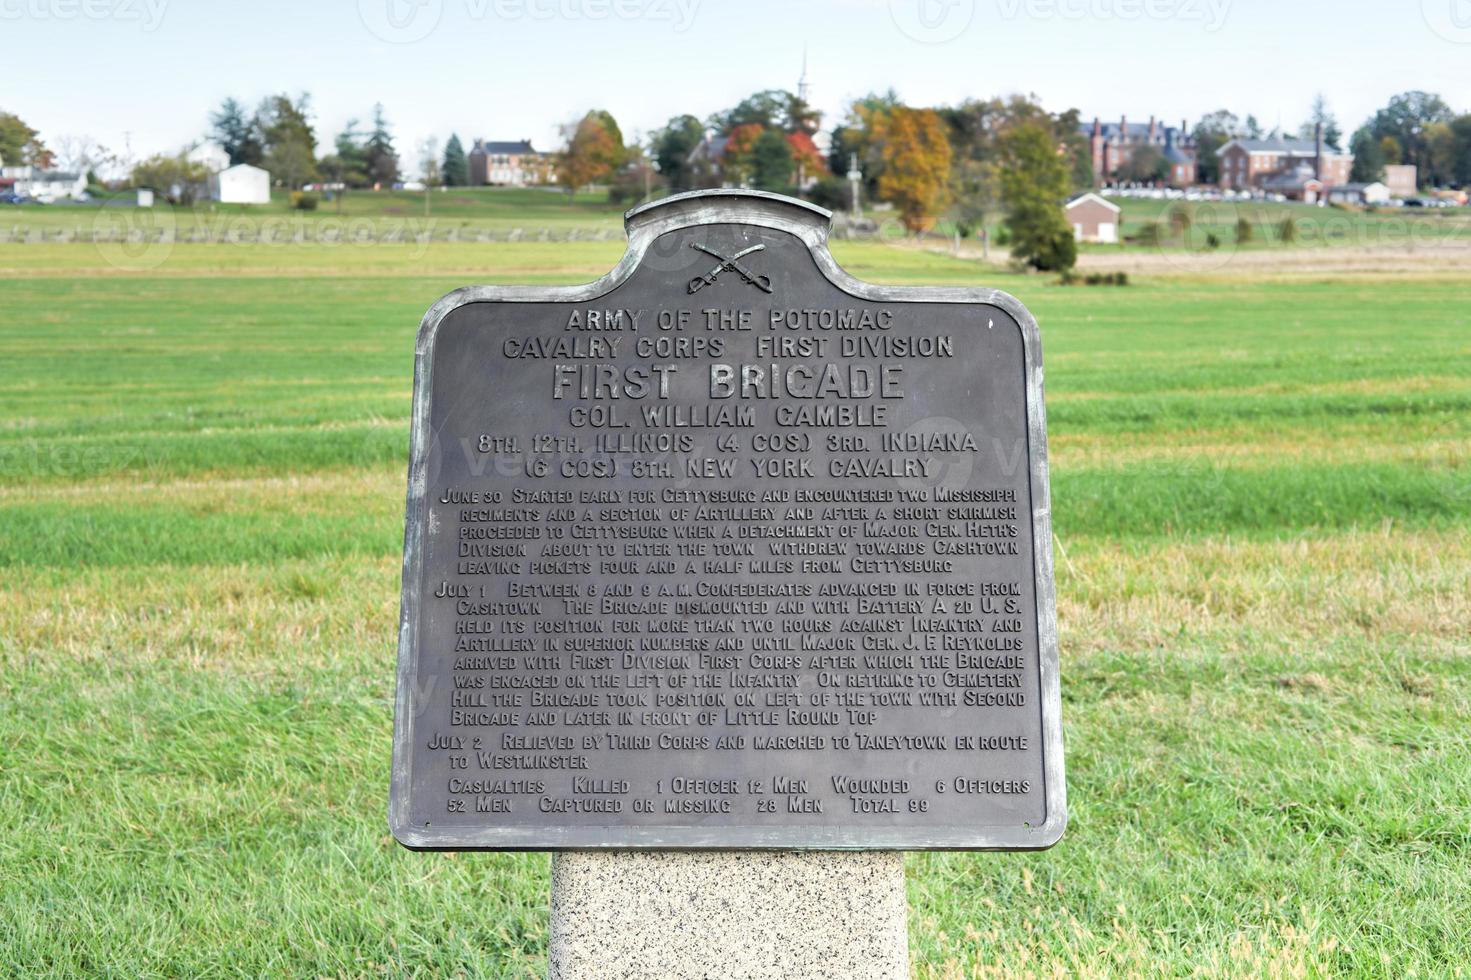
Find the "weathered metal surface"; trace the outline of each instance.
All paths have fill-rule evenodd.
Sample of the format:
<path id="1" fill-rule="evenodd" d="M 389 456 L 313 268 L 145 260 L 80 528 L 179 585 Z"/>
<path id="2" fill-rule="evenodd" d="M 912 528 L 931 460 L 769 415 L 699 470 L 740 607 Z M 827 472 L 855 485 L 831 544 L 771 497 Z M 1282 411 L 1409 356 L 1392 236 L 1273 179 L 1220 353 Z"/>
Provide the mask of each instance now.
<path id="1" fill-rule="evenodd" d="M 667 199 L 628 214 L 629 251 L 609 276 L 580 288 L 472 287 L 449 294 L 426 313 L 417 344 L 390 823 L 399 841 L 414 848 L 1041 848 L 1058 840 L 1065 818 L 1041 354 L 1036 322 L 1012 296 L 986 289 L 880 287 L 852 279 L 826 250 L 829 214 L 794 200 L 751 192 L 713 191 Z"/>

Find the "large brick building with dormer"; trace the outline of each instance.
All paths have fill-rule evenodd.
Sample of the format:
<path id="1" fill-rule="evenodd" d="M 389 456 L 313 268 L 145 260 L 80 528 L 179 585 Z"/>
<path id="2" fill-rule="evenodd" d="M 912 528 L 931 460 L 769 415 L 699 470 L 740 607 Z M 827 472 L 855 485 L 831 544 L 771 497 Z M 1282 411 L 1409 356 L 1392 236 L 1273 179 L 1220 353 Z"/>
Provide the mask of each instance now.
<path id="1" fill-rule="evenodd" d="M 1129 123 L 1125 115 L 1116 123 L 1105 123 L 1095 117 L 1091 124 L 1083 124 L 1080 128 L 1089 145 L 1094 185 L 1098 187 L 1115 181 L 1120 171 L 1128 166 L 1143 148 L 1153 148 L 1168 165 L 1165 183 L 1173 187 L 1188 187 L 1196 182 L 1195 143 L 1183 119 L 1178 128 L 1165 125 L 1151 115 L 1147 123 Z"/>
<path id="2" fill-rule="evenodd" d="M 1352 154 L 1337 150 L 1326 144 L 1320 132 L 1314 140 L 1276 138 L 1262 139 L 1233 139 L 1219 148 L 1220 186 L 1225 189 L 1240 190 L 1260 189 L 1270 192 L 1279 192 L 1295 199 L 1302 199 L 1298 195 L 1310 191 L 1320 193 L 1338 185 L 1348 183 L 1354 159 Z"/>

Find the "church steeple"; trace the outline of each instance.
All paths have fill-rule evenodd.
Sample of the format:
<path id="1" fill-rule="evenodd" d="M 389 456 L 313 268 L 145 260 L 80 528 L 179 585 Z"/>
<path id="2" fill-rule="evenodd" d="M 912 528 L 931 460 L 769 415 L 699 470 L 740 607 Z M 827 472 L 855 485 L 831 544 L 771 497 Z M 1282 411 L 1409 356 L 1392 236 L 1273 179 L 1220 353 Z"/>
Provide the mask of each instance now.
<path id="1" fill-rule="evenodd" d="M 808 64 L 807 47 L 804 43 L 802 62 L 802 69 L 797 88 L 797 96 L 801 101 L 810 105 L 811 101 L 811 87 L 808 76 Z"/>

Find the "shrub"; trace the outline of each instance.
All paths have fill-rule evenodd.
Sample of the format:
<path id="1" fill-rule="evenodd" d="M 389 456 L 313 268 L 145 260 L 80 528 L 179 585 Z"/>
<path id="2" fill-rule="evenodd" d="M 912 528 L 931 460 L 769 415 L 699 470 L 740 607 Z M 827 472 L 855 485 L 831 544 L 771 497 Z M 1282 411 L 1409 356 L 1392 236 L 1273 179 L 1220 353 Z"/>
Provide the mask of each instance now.
<path id="1" fill-rule="evenodd" d="M 1143 224 L 1138 231 L 1136 239 L 1140 244 L 1149 245 L 1158 245 L 1163 238 L 1161 224 L 1157 221 L 1150 221 Z"/>
<path id="2" fill-rule="evenodd" d="M 1090 273 L 1085 276 L 1080 276 L 1076 272 L 1069 270 L 1063 272 L 1060 277 L 1060 284 L 1068 286 L 1080 284 L 1091 286 L 1128 286 L 1128 274 L 1122 271 L 1109 273 Z"/>
<path id="3" fill-rule="evenodd" d="M 1176 204 L 1169 213 L 1169 223 L 1173 232 L 1183 237 L 1187 234 L 1192 226 L 1193 219 L 1189 209 L 1182 205 Z"/>
<path id="4" fill-rule="evenodd" d="M 815 183 L 806 193 L 807 199 L 814 204 L 835 212 L 848 210 L 851 203 L 848 182 L 842 178 L 834 176 L 827 176 Z"/>
<path id="5" fill-rule="evenodd" d="M 1280 241 L 1284 243 L 1290 243 L 1295 241 L 1297 237 L 1297 223 L 1295 217 L 1289 215 L 1280 222 L 1278 232 Z"/>
<path id="6" fill-rule="evenodd" d="M 1252 239 L 1254 230 L 1250 221 L 1244 217 L 1239 217 L 1236 223 L 1235 230 L 1236 242 L 1239 244 L 1249 243 Z"/>
<path id="7" fill-rule="evenodd" d="M 1217 249 L 1221 246 L 1221 241 L 1218 235 L 1214 231 L 1206 234 L 1205 242 L 1206 248 L 1212 250 Z"/>
<path id="8" fill-rule="evenodd" d="M 290 195 L 290 207 L 295 210 L 306 211 L 313 211 L 317 209 L 319 202 L 318 196 L 314 193 L 294 191 Z"/>
<path id="9" fill-rule="evenodd" d="M 1076 264 L 1077 246 L 1073 233 L 1069 228 L 1055 233 L 1038 242 L 1034 255 L 1028 260 L 1030 265 L 1039 271 L 1062 271 L 1071 269 Z"/>

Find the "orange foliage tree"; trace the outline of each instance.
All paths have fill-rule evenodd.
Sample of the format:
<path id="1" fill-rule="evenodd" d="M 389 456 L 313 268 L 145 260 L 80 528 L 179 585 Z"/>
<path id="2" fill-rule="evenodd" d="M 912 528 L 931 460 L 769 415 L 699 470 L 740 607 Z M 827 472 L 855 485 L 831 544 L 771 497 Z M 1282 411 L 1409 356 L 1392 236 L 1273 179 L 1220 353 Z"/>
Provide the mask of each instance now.
<path id="1" fill-rule="evenodd" d="M 572 127 L 563 127 L 568 142 L 557 158 L 557 178 L 570 197 L 580 188 L 610 178 L 622 160 L 623 150 L 619 138 L 610 127 L 607 114 L 594 111 L 589 113 Z"/>
<path id="2" fill-rule="evenodd" d="M 721 163 L 722 172 L 726 179 L 737 186 L 743 185 L 752 177 L 754 169 L 753 151 L 757 142 L 765 130 L 765 126 L 757 121 L 734 126 L 729 132 Z"/>
<path id="3" fill-rule="evenodd" d="M 824 157 L 809 134 L 804 131 L 799 130 L 786 135 L 787 142 L 791 148 L 793 162 L 796 169 L 796 177 L 799 187 L 809 178 L 826 176 L 828 169 Z"/>
<path id="4" fill-rule="evenodd" d="M 917 235 L 931 227 L 950 202 L 950 175 L 952 152 L 943 121 L 934 110 L 896 106 L 872 117 L 881 150 L 883 169 L 879 182 L 879 196 L 897 206 L 906 231 Z"/>

